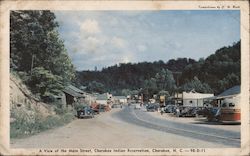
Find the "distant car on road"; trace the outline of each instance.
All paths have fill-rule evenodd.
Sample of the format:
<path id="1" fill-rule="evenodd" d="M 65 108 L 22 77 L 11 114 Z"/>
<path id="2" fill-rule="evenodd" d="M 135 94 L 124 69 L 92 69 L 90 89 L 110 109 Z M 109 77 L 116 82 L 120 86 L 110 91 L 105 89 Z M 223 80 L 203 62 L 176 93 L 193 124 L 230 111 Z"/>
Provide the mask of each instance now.
<path id="1" fill-rule="evenodd" d="M 81 106 L 83 107 L 79 107 L 77 110 L 77 117 L 80 118 L 93 118 L 94 117 L 94 113 L 93 109 L 92 109 L 88 106 Z"/>

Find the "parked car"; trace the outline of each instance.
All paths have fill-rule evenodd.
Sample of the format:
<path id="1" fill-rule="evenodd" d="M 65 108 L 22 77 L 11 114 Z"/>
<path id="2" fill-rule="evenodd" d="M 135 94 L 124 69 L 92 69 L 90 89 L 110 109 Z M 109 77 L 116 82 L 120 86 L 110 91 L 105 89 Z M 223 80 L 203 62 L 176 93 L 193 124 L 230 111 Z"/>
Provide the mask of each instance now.
<path id="1" fill-rule="evenodd" d="M 105 112 L 106 108 L 107 109 L 105 105 L 101 104 L 99 104 L 96 106 L 96 110 L 97 108 L 99 112 Z"/>
<path id="2" fill-rule="evenodd" d="M 156 111 L 160 106 L 157 104 L 148 104 L 146 107 L 147 111 L 152 112 Z"/>
<path id="3" fill-rule="evenodd" d="M 197 117 L 200 116 L 206 117 L 205 116 L 206 113 L 205 112 L 207 111 L 207 107 L 198 107 L 196 108 L 196 112 L 195 112 Z"/>
<path id="4" fill-rule="evenodd" d="M 198 110 L 196 114 L 205 116 L 206 118 L 207 116 L 207 120 L 210 121 L 219 121 L 221 116 L 221 109 L 217 107 L 209 108 L 205 107 L 205 108 L 199 111 Z"/>
<path id="5" fill-rule="evenodd" d="M 168 105 L 164 108 L 164 112 L 167 113 L 174 113 L 174 111 L 176 108 L 176 106 L 174 105 Z"/>
<path id="6" fill-rule="evenodd" d="M 97 108 L 92 108 L 91 106 L 91 108 L 93 111 L 94 115 L 96 115 L 100 113 L 99 109 Z"/>
<path id="7" fill-rule="evenodd" d="M 81 106 L 83 107 L 79 107 L 77 110 L 77 117 L 80 118 L 93 118 L 94 117 L 94 113 L 93 108 L 92 110 L 90 106 Z"/>
<path id="8" fill-rule="evenodd" d="M 178 107 L 177 107 L 174 113 L 177 117 L 195 117 L 196 115 L 196 108 L 194 107 L 190 107 L 180 106 Z"/>

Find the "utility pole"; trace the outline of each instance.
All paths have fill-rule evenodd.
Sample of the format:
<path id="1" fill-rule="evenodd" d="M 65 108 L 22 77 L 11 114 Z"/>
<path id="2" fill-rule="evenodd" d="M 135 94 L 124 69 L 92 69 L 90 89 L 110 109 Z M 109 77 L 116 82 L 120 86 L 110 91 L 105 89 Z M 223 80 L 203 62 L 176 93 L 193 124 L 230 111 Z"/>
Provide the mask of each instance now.
<path id="1" fill-rule="evenodd" d="M 32 53 L 31 65 L 31 69 L 30 72 L 32 76 L 32 73 L 34 62 L 35 55 L 33 54 Z"/>

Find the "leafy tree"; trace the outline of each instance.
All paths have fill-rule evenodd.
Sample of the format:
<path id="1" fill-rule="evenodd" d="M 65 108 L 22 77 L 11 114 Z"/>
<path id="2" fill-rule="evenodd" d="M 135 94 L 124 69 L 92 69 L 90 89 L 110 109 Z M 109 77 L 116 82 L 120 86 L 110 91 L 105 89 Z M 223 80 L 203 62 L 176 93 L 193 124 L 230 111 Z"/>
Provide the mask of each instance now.
<path id="1" fill-rule="evenodd" d="M 175 91 L 181 91 L 180 87 L 191 82 L 196 76 L 202 84 L 207 85 L 212 89 L 215 94 L 217 94 L 224 90 L 224 85 L 221 80 L 228 78 L 228 75 L 235 74 L 239 79 L 239 81 L 230 81 L 230 86 L 239 85 L 240 83 L 240 41 L 230 46 L 221 48 L 215 51 L 215 53 L 211 55 L 206 58 L 201 58 L 198 62 L 190 58 L 185 58 L 171 59 L 166 62 L 162 61 L 133 63 L 127 63 L 119 64 L 105 68 L 100 71 L 81 71 L 77 72 L 77 77 L 80 85 L 86 85 L 90 82 L 94 81 L 101 82 L 106 88 L 110 88 L 114 93 L 114 90 L 117 94 L 121 94 L 121 90 L 125 88 L 132 90 L 143 88 L 143 92 L 149 96 L 153 94 L 157 94 L 160 90 L 164 90 L 169 91 L 170 94 Z M 167 78 L 163 78 L 165 77 L 162 70 L 168 70 L 171 74 L 167 75 L 173 75 L 173 80 L 171 77 Z M 172 85 L 170 84 L 174 84 L 174 87 L 168 87 Z M 177 87 L 175 87 L 175 82 L 177 82 Z M 156 82 L 156 88 L 154 85 Z M 168 86 L 168 82 L 170 82 Z"/>
<path id="2" fill-rule="evenodd" d="M 132 91 L 129 89 L 122 89 L 121 94 L 122 95 L 124 96 L 131 95 Z"/>
<path id="3" fill-rule="evenodd" d="M 86 89 L 87 91 L 92 92 L 102 93 L 106 92 L 104 85 L 102 83 L 94 81 L 93 81 L 89 83 Z"/>
<path id="4" fill-rule="evenodd" d="M 50 31 L 52 31 L 58 27 L 58 23 L 55 20 L 55 16 L 52 12 L 48 11 L 11 11 L 10 16 L 10 35 L 11 57 L 11 68 L 15 68 L 17 70 L 28 72 L 32 69 L 32 60 L 35 56 L 37 61 L 33 62 L 33 66 L 37 66 L 44 65 L 43 60 L 49 57 L 51 51 L 46 50 L 48 45 L 49 45 L 47 36 Z"/>
<path id="5" fill-rule="evenodd" d="M 204 83 L 202 83 L 197 77 L 193 77 L 195 78 L 189 82 L 184 84 L 182 87 L 183 90 L 186 91 L 190 91 L 194 89 L 195 91 L 203 93 L 213 93 L 213 91 L 208 84 Z"/>
<path id="6" fill-rule="evenodd" d="M 228 74 L 224 79 L 218 81 L 218 85 L 221 89 L 221 93 L 224 89 L 225 90 L 232 87 L 236 84 L 240 84 L 240 77 L 237 75 L 233 73 L 230 73 L 232 74 Z"/>
<path id="7" fill-rule="evenodd" d="M 211 87 L 215 94 L 218 94 L 224 90 L 226 89 L 224 88 L 230 86 L 239 85 L 240 83 L 240 41 L 236 43 L 235 43 L 231 46 L 221 48 L 217 50 L 216 50 L 215 54 L 213 54 L 209 56 L 205 59 L 200 59 L 198 62 L 191 65 L 186 66 L 183 71 L 181 76 L 180 81 L 182 85 L 189 82 L 190 81 L 196 76 L 202 82 L 207 84 Z"/>
<path id="8" fill-rule="evenodd" d="M 38 94 L 42 97 L 50 96 L 48 95 L 53 94 L 58 94 L 58 90 L 62 90 L 62 85 L 66 85 L 70 82 L 74 80 L 75 76 L 75 69 L 68 55 L 63 42 L 60 38 L 57 28 L 59 27 L 58 22 L 57 24 L 55 14 L 50 11 L 37 11 L 11 11 L 10 16 L 10 69 L 19 73 L 24 73 L 26 82 L 28 86 L 34 93 Z M 43 77 L 39 81 L 39 76 Z"/>
<path id="9" fill-rule="evenodd" d="M 50 71 L 46 70 L 42 67 L 38 67 L 34 68 L 31 76 L 29 80 L 27 80 L 27 84 L 28 83 L 30 87 L 32 92 L 38 95 L 44 99 L 51 96 L 56 94 L 56 95 L 60 93 L 60 92 L 63 88 L 62 79 L 62 77 L 55 75 L 53 75 Z"/>
<path id="10" fill-rule="evenodd" d="M 157 87 L 156 79 L 154 78 L 150 78 L 152 79 L 146 80 L 145 81 L 143 88 L 144 88 L 143 93 L 145 97 L 145 98 L 149 98 L 153 96 L 152 95 L 157 93 L 158 88 Z"/>
<path id="11" fill-rule="evenodd" d="M 167 69 L 162 69 L 161 72 L 156 74 L 155 77 L 158 90 L 166 90 L 170 92 L 171 93 L 173 92 L 176 87 L 175 84 L 175 80 L 174 80 L 172 72 Z"/>

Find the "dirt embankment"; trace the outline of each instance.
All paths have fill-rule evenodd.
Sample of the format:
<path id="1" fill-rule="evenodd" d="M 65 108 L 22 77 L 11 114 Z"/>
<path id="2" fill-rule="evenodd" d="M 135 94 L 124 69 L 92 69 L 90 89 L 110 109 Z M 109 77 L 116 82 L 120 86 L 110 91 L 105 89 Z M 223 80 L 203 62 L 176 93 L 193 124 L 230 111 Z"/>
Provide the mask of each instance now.
<path id="1" fill-rule="evenodd" d="M 27 113 L 28 114 L 39 113 L 43 116 L 41 117 L 46 117 L 50 115 L 54 114 L 54 112 L 51 106 L 49 106 L 49 105 L 39 101 L 39 99 L 35 98 L 35 97 L 30 91 L 20 78 L 11 74 L 10 77 L 10 104 L 11 118 L 11 122 L 15 121 L 18 114 L 16 114 L 21 112 L 19 111 L 23 111 Z"/>
<path id="2" fill-rule="evenodd" d="M 60 116 L 55 113 L 53 106 L 42 102 L 37 98 L 36 98 L 22 81 L 19 77 L 12 73 L 10 76 L 10 138 L 17 138 L 27 136 L 38 133 L 45 130 L 62 125 L 71 121 L 73 118 L 71 114 L 66 114 L 66 116 Z"/>

